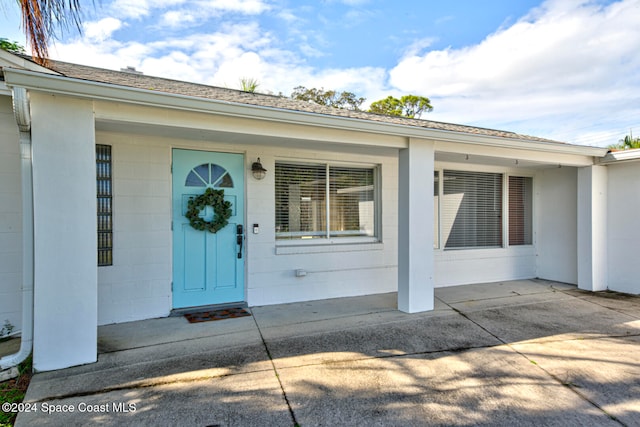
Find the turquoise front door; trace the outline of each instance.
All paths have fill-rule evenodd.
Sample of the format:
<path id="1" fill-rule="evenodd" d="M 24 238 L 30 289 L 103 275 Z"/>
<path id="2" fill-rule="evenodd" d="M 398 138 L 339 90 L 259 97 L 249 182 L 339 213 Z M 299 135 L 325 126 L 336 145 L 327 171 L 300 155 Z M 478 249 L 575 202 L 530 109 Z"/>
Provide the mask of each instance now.
<path id="1" fill-rule="evenodd" d="M 236 154 L 174 149 L 173 154 L 172 182 L 173 186 L 172 204 L 173 226 L 173 308 L 181 308 L 244 301 L 244 229 L 243 225 L 244 211 L 244 155 Z M 224 191 L 224 200 L 231 202 L 231 215 L 226 226 L 215 233 L 193 229 L 185 216 L 189 199 L 199 196 L 205 192 L 207 188 Z M 204 221 L 211 221 L 214 217 L 214 209 L 208 206 L 199 212 Z"/>

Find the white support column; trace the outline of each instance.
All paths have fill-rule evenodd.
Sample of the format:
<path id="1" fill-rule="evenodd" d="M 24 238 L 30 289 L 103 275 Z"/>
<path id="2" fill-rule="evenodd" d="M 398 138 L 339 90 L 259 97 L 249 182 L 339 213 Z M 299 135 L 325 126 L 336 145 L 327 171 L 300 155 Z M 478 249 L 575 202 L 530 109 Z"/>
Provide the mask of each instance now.
<path id="1" fill-rule="evenodd" d="M 433 194 L 434 182 L 434 145 L 431 141 L 411 139 L 408 148 L 400 150 L 399 162 L 398 253 L 398 310 L 410 313 L 433 310 L 434 306 L 434 259 L 433 244 L 434 198 Z"/>
<path id="2" fill-rule="evenodd" d="M 95 132 L 92 102 L 83 100 L 31 92 L 34 203 L 34 369 L 40 371 L 53 370 L 97 361 L 97 256 Z"/>
<path id="3" fill-rule="evenodd" d="M 578 288 L 591 291 L 599 291 L 608 289 L 607 279 L 608 275 L 607 266 L 607 168 L 603 166 L 591 166 L 578 169 L 578 189 L 577 232 Z"/>

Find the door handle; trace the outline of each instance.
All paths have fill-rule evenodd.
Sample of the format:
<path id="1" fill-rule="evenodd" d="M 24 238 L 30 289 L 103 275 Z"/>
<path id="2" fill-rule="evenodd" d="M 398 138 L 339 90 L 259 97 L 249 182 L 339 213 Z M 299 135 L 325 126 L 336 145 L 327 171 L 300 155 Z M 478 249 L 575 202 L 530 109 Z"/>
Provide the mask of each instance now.
<path id="1" fill-rule="evenodd" d="M 236 227 L 236 234 L 237 234 L 236 238 L 236 242 L 239 247 L 237 256 L 238 260 L 242 258 L 243 238 L 244 240 L 243 231 L 243 225 L 239 223 Z"/>

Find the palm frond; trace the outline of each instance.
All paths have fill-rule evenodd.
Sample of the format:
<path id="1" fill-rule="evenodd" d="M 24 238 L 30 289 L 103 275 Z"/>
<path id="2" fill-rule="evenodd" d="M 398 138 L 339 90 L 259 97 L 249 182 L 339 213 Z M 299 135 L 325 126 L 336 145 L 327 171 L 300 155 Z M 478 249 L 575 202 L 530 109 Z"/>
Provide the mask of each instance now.
<path id="1" fill-rule="evenodd" d="M 82 20 L 81 9 L 79 0 L 19 0 L 23 21 L 24 30 L 31 48 L 33 57 L 36 62 L 44 66 L 48 65 L 48 47 L 50 42 L 56 35 L 57 30 L 65 31 L 74 26 L 81 34 L 82 30 L 81 24 Z"/>

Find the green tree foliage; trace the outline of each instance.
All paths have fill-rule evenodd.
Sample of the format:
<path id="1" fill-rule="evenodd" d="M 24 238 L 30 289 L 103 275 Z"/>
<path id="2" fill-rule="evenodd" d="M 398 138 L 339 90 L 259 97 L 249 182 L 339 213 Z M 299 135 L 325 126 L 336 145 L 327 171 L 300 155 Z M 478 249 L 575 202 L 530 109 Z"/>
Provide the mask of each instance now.
<path id="1" fill-rule="evenodd" d="M 431 102 L 427 97 L 412 95 L 406 95 L 398 99 L 392 96 L 386 98 L 372 103 L 369 112 L 386 115 L 397 116 L 402 116 L 410 118 L 419 118 L 423 112 L 429 112 L 433 110 Z"/>
<path id="2" fill-rule="evenodd" d="M 409 94 L 401 97 L 400 99 L 390 96 L 384 99 L 372 103 L 368 112 L 386 115 L 397 116 L 402 116 L 410 118 L 419 118 L 422 113 L 434 110 L 428 97 L 418 96 Z M 339 93 L 334 90 L 328 90 L 312 88 L 307 88 L 303 86 L 297 86 L 290 96 L 294 99 L 315 103 L 321 105 L 358 111 L 365 98 L 357 96 L 351 92 L 346 91 Z"/>
<path id="3" fill-rule="evenodd" d="M 359 110 L 360 105 L 365 101 L 365 98 L 357 97 L 351 92 L 344 91 L 340 93 L 334 90 L 325 91 L 323 88 L 319 89 L 313 88 L 309 89 L 303 86 L 297 86 L 291 94 L 291 98 L 304 101 L 313 102 L 317 104 L 337 108 L 353 110 Z"/>
<path id="4" fill-rule="evenodd" d="M 640 149 L 640 137 L 633 138 L 632 135 L 628 135 L 623 139 L 619 140 L 618 144 L 612 144 L 607 148 L 619 150 L 636 149 Z"/>
<path id="5" fill-rule="evenodd" d="M 260 84 L 259 83 L 257 79 L 244 77 L 240 79 L 241 89 L 243 91 L 247 92 L 254 93 Z"/>
<path id="6" fill-rule="evenodd" d="M 373 102 L 370 106 L 369 112 L 386 115 L 401 116 L 402 114 L 402 108 L 400 100 L 392 96 L 388 96 L 387 98 Z"/>
<path id="7" fill-rule="evenodd" d="M 19 44 L 15 41 L 11 42 L 6 38 L 0 38 L 0 49 L 5 50 L 9 52 L 23 54 L 25 53 L 25 49 Z"/>

